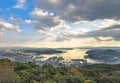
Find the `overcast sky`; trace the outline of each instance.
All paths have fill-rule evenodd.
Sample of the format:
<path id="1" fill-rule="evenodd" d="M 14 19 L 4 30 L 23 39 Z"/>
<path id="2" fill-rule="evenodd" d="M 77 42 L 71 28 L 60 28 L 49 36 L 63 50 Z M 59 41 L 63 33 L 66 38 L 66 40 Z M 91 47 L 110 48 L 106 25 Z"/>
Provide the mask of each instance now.
<path id="1" fill-rule="evenodd" d="M 94 46 L 120 46 L 120 0 L 1 0 L 0 3 L 0 47 L 11 47 L 15 46 L 26 47 L 73 47 Z"/>

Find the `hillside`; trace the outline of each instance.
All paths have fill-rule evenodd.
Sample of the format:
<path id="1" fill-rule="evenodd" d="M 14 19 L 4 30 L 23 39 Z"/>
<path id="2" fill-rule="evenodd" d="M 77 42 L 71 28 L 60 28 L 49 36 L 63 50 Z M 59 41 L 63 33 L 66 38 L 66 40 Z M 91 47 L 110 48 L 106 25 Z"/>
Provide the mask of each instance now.
<path id="1" fill-rule="evenodd" d="M 85 57 L 93 60 L 101 61 L 105 63 L 112 63 L 112 64 L 116 62 L 119 62 L 120 58 L 120 53 L 118 51 L 111 49 L 101 49 L 103 50 L 99 49 L 94 49 L 96 50 L 90 50 L 85 53 L 89 54 Z"/>
<path id="2" fill-rule="evenodd" d="M 30 63 L 13 62 L 7 59 L 1 59 L 0 62 L 0 83 L 120 83 L 120 64 L 113 65 L 101 64 L 92 65 L 81 67 L 72 67 L 74 66 L 66 67 L 54 67 L 50 65 L 39 66 L 34 64 L 35 63 L 28 62 Z"/>

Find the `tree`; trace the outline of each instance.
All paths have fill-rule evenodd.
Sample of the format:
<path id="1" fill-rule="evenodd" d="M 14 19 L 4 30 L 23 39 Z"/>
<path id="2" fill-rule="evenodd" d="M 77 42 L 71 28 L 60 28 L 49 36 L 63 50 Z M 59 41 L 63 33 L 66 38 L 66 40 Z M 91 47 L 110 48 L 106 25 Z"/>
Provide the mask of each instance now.
<path id="1" fill-rule="evenodd" d="M 92 80 L 85 80 L 85 83 L 98 83 Z"/>
<path id="2" fill-rule="evenodd" d="M 12 62 L 10 60 L 6 59 L 1 59 L 0 62 L 0 83 L 13 83 L 14 77 L 14 70 L 12 64 Z"/>

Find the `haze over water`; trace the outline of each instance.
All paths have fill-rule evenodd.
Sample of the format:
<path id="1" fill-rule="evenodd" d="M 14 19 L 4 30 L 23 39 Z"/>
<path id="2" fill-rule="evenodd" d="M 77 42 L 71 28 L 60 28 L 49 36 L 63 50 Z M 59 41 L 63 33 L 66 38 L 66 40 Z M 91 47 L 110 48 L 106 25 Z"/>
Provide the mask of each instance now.
<path id="1" fill-rule="evenodd" d="M 75 49 L 71 50 L 66 50 L 65 53 L 56 54 L 52 54 L 51 56 L 51 54 L 47 55 L 41 55 L 44 56 L 44 60 L 46 60 L 51 57 L 63 57 L 64 61 L 67 62 L 71 61 L 71 59 L 84 59 L 84 55 L 87 53 L 85 52 L 89 49 Z"/>

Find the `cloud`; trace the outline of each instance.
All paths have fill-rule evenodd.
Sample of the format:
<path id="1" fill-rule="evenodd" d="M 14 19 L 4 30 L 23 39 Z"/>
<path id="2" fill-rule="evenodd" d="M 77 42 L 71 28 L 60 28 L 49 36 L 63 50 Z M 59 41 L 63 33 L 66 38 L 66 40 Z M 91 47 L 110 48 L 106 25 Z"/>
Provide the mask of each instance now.
<path id="1" fill-rule="evenodd" d="M 59 29 L 64 27 L 64 28 L 69 26 L 70 24 L 84 21 L 88 21 L 92 22 L 97 20 L 112 19 L 119 19 L 120 17 L 120 12 L 119 14 L 120 8 L 120 1 L 118 0 L 115 1 L 111 0 L 35 0 L 35 9 L 31 12 L 31 16 L 37 21 L 34 24 L 34 29 L 39 30 L 50 30 Z M 63 25 L 65 26 L 60 26 Z M 100 24 L 99 26 L 101 26 Z"/>
<path id="2" fill-rule="evenodd" d="M 0 33 L 3 34 L 4 34 L 4 31 L 7 30 L 11 30 L 21 33 L 19 32 L 23 32 L 22 31 L 19 26 L 16 26 L 9 23 L 2 19 L 0 19 Z"/>
<path id="3" fill-rule="evenodd" d="M 110 25 L 112 26 L 104 28 L 101 30 L 119 30 L 120 28 L 120 24 L 113 24 L 115 25 Z"/>
<path id="4" fill-rule="evenodd" d="M 10 23 L 11 22 L 18 25 L 27 24 L 33 24 L 37 22 L 36 20 L 32 20 L 28 19 L 22 20 L 24 19 L 11 17 L 9 19 Z"/>
<path id="5" fill-rule="evenodd" d="M 78 30 L 80 31 L 75 31 L 76 33 L 73 32 L 73 31 L 69 31 L 61 33 L 60 36 L 59 35 L 56 39 L 57 41 L 60 37 L 60 41 L 68 40 L 78 38 L 78 39 L 89 38 L 93 38 L 99 41 L 112 41 L 112 40 L 116 41 L 120 41 L 120 24 L 115 24 L 113 25 L 112 25 L 108 27 L 101 28 L 96 30 L 87 31 L 87 32 L 82 31 Z"/>
<path id="6" fill-rule="evenodd" d="M 120 39 L 119 37 L 120 33 L 119 35 L 120 28 L 119 30 L 120 20 L 120 1 L 118 0 L 112 1 L 114 0 L 35 0 L 35 8 L 31 13 L 31 15 L 34 19 L 34 26 L 33 28 L 39 32 L 47 38 L 49 37 L 45 35 L 48 35 L 49 33 L 53 33 L 54 34 L 50 36 L 52 37 L 54 41 L 61 42 L 66 40 L 68 41 L 72 39 L 73 39 L 92 38 L 98 41 L 113 41 L 111 40 L 119 41 Z M 84 22 L 85 26 L 84 24 L 82 30 L 80 26 L 78 26 L 78 30 L 75 30 L 74 27 L 70 27 L 71 24 L 78 24 L 76 23 L 83 24 Z M 90 25 L 94 27 L 89 29 Z M 31 23 L 31 21 L 27 21 L 25 22 Z M 71 29 L 66 29 L 66 27 L 68 27 Z M 52 29 L 54 31 L 52 32 L 51 31 Z M 63 30 L 60 29 L 63 28 Z M 50 31 L 48 31 L 49 29 Z M 44 35 L 43 33 L 44 31 Z"/>
<path id="7" fill-rule="evenodd" d="M 34 11 L 31 12 L 31 15 L 37 20 L 34 22 L 35 26 L 34 28 L 37 30 L 51 30 L 57 28 L 62 28 L 66 25 L 64 21 L 62 20 L 57 16 L 52 13 L 50 13 L 47 11 L 45 11 L 41 9 L 35 8 Z M 61 26 L 62 23 L 63 26 Z"/>
<path id="8" fill-rule="evenodd" d="M 24 21 L 20 18 L 16 18 L 10 17 L 9 19 L 10 21 L 15 23 L 16 24 L 22 24 L 23 22 Z"/>
<path id="9" fill-rule="evenodd" d="M 30 24 L 34 22 L 31 20 L 24 20 L 25 23 Z"/>
<path id="10" fill-rule="evenodd" d="M 100 37 L 107 38 L 109 37 L 108 41 L 109 40 L 111 40 L 120 41 L 120 32 L 119 34 L 120 30 L 120 24 L 116 24 L 108 27 L 105 27 L 101 29 L 97 30 L 95 30 L 88 32 L 83 35 L 78 35 L 81 37 L 93 37 L 99 40 L 102 38 Z"/>
<path id="11" fill-rule="evenodd" d="M 53 11 L 61 18 L 67 21 L 74 22 L 84 20 L 89 20 L 104 19 L 119 18 L 120 18 L 120 12 L 119 14 L 120 8 L 120 1 L 118 0 L 112 1 L 114 0 L 36 0 L 37 9 L 38 8 L 43 9 L 49 11 L 49 10 Z"/>
<path id="12" fill-rule="evenodd" d="M 17 4 L 12 7 L 19 9 L 23 9 L 26 8 L 26 2 L 28 1 L 24 0 L 17 0 Z"/>
<path id="13" fill-rule="evenodd" d="M 3 44 L 0 44 L 0 47 L 5 47 L 3 46 L 8 47 L 17 47 L 15 46 L 19 47 L 23 46 L 23 47 L 27 46 L 25 47 L 29 47 L 34 43 L 35 44 L 36 43 L 35 40 L 27 39 L 17 39 L 6 37 L 0 37 L 0 42 Z"/>

